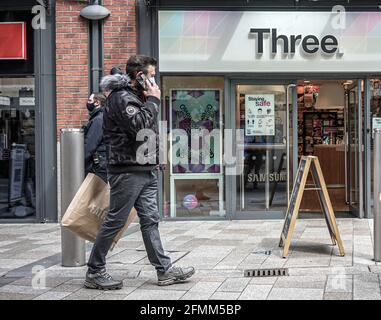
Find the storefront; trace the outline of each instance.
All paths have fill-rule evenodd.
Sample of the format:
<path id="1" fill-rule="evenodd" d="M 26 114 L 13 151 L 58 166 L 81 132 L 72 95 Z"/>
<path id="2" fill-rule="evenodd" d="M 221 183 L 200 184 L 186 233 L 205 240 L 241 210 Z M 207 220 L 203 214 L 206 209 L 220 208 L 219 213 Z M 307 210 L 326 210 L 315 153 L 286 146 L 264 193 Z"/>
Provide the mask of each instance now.
<path id="1" fill-rule="evenodd" d="M 0 223 L 7 222 L 34 222 L 57 221 L 56 145 L 55 106 L 55 74 L 54 1 L 46 2 L 46 7 L 33 0 L 11 1 L 4 0 L 0 4 L 0 184 Z"/>
<path id="2" fill-rule="evenodd" d="M 243 6 L 239 8 L 228 1 L 215 6 L 213 1 L 184 3 L 169 1 L 157 1 L 151 6 L 140 4 L 138 14 L 139 52 L 158 56 L 163 100 L 161 119 L 167 122 L 169 161 L 162 176 L 161 205 L 163 218 L 182 219 L 260 219 L 283 218 L 299 160 L 302 155 L 313 155 L 319 157 L 335 211 L 345 216 L 370 217 L 372 204 L 372 127 L 379 125 L 381 101 L 381 12 L 378 7 L 363 1 L 348 5 L 345 12 L 333 12 L 331 7 L 317 4 L 304 6 L 292 5 L 280 7 Z M 308 190 L 303 198 L 302 211 L 312 214 L 320 210 L 315 190 Z M 199 145 L 207 144 L 205 162 L 194 163 L 191 159 L 194 140 Z M 177 146 L 184 131 L 188 135 L 187 151 Z M 202 134 L 194 139 L 198 129 Z"/>

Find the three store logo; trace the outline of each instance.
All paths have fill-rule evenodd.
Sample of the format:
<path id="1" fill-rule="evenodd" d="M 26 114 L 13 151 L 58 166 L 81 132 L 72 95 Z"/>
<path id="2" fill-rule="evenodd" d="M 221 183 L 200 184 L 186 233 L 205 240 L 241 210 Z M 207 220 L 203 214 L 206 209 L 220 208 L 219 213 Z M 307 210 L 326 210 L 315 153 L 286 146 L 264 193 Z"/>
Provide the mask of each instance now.
<path id="1" fill-rule="evenodd" d="M 264 46 L 265 40 L 268 40 L 270 48 L 270 53 L 273 59 L 278 53 L 278 48 L 281 46 L 283 58 L 293 58 L 298 47 L 302 57 L 308 58 L 320 52 L 324 57 L 329 58 L 333 57 L 340 58 L 345 54 L 340 49 L 338 40 L 335 36 L 330 34 L 326 35 L 320 39 L 316 36 L 310 34 L 303 37 L 301 34 L 297 35 L 278 35 L 278 30 L 275 28 L 250 28 L 250 36 L 256 37 L 256 58 L 262 58 L 264 51 Z M 330 27 L 334 30 L 346 30 L 346 11 L 344 6 L 340 5 L 335 5 L 332 9 L 330 15 Z"/>
<path id="2" fill-rule="evenodd" d="M 340 57 L 344 54 L 340 52 L 338 39 L 333 35 L 327 35 L 320 39 L 313 35 L 308 35 L 304 37 L 301 35 L 290 35 L 290 36 L 279 34 L 276 28 L 251 28 L 249 33 L 256 38 L 256 55 L 260 59 L 264 52 L 265 41 L 268 40 L 270 45 L 270 52 L 272 56 L 277 55 L 280 46 L 282 50 L 282 54 L 291 58 L 295 55 L 298 46 L 303 56 L 315 54 L 319 52 L 326 56 L 335 56 Z"/>

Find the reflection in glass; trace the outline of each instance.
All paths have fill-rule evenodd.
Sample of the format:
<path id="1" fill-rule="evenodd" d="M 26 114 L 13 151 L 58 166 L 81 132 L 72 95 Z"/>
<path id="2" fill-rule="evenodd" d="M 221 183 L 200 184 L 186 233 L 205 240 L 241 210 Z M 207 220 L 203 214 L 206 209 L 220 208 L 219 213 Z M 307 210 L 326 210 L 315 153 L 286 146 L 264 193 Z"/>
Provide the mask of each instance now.
<path id="1" fill-rule="evenodd" d="M 34 78 L 0 78 L 0 185 L 0 219 L 10 219 L 31 217 L 35 214 L 36 202 L 35 159 L 36 161 L 35 142 L 35 101 Z"/>

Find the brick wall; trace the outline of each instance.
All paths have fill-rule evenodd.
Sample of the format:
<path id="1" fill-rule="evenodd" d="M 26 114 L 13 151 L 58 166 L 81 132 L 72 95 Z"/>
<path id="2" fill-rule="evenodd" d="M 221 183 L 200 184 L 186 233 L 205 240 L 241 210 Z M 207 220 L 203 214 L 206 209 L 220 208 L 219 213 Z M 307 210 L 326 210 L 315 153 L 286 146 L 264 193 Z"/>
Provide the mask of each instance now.
<path id="1" fill-rule="evenodd" d="M 79 16 L 80 10 L 88 4 L 82 1 L 60 0 L 56 0 L 56 63 L 57 85 L 57 134 L 59 138 L 60 128 L 73 127 L 80 127 L 86 122 L 87 118 L 86 101 L 89 93 L 88 90 L 88 22 Z M 127 58 L 132 54 L 136 54 L 136 35 L 135 0 L 104 0 L 102 4 L 111 11 L 111 17 L 107 18 L 104 23 L 104 73 L 108 74 L 112 66 L 120 66 L 124 69 Z"/>
<path id="2" fill-rule="evenodd" d="M 112 11 L 112 15 L 105 21 L 104 28 L 104 71 L 107 75 L 111 68 L 116 65 L 122 67 L 122 70 L 125 71 L 125 65 L 129 55 L 136 54 L 137 46 L 136 28 L 135 7 L 135 0 L 103 0 L 103 5 Z"/>
<path id="3" fill-rule="evenodd" d="M 87 4 L 82 2 L 63 0 L 56 0 L 56 62 L 57 100 L 57 133 L 59 137 L 59 129 L 67 127 L 80 127 L 87 116 L 85 105 L 88 93 L 88 22 L 79 16 L 79 11 Z"/>

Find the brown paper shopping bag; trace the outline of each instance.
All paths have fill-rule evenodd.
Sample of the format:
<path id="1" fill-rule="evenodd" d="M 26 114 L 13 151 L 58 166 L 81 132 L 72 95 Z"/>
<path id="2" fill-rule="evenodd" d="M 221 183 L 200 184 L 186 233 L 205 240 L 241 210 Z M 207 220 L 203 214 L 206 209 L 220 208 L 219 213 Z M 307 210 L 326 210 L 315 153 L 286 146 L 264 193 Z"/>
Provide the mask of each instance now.
<path id="1" fill-rule="evenodd" d="M 61 225 L 67 228 L 80 237 L 89 241 L 94 242 L 98 232 L 104 219 L 107 214 L 109 206 L 110 187 L 103 180 L 94 174 L 89 173 L 86 177 L 66 211 L 61 221 Z M 137 213 L 135 209 L 133 208 L 130 213 L 127 222 L 123 229 L 118 233 L 113 241 L 112 250 L 116 244 L 123 235 L 125 231 L 131 223 L 136 217 Z"/>

